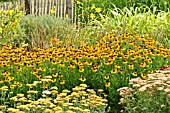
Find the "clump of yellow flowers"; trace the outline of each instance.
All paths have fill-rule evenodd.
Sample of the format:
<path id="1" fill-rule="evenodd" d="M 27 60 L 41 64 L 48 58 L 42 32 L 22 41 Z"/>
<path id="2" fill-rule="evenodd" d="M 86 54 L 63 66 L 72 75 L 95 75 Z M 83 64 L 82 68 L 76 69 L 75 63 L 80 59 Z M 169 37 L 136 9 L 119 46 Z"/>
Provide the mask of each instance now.
<path id="1" fill-rule="evenodd" d="M 19 20 L 20 22 L 21 17 L 23 14 L 24 13 L 18 10 L 22 7 L 21 6 L 17 6 L 17 7 L 13 9 L 9 8 L 12 6 L 10 6 L 9 5 L 8 10 L 5 10 L 1 9 L 0 12 L 1 17 L 0 22 L 1 23 L 0 26 L 0 37 L 1 43 L 11 43 L 9 42 L 13 41 L 13 39 L 19 36 L 18 31 L 22 30 L 21 29 L 19 25 Z"/>
<path id="2" fill-rule="evenodd" d="M 102 8 L 97 6 L 93 3 L 88 2 L 90 1 L 85 1 L 79 2 L 81 1 L 77 0 L 73 3 L 76 5 L 76 12 L 78 16 L 79 21 L 82 23 L 87 23 L 91 21 L 89 20 L 93 21 L 91 20 L 101 20 L 100 14 L 101 14 L 103 10 L 102 9 Z"/>

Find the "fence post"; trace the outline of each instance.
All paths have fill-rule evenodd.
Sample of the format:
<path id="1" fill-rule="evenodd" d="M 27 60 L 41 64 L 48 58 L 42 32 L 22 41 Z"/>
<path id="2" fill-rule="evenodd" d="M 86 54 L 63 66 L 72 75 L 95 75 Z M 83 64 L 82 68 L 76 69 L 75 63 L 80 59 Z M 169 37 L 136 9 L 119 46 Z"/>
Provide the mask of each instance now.
<path id="1" fill-rule="evenodd" d="M 66 14 L 68 14 L 68 16 L 73 22 L 72 18 L 73 20 L 72 8 L 72 4 L 73 6 L 72 1 L 73 0 L 66 0 L 66 5 L 67 3 L 66 8 Z"/>
<path id="2" fill-rule="evenodd" d="M 26 15 L 30 14 L 30 5 L 29 0 L 25 0 L 25 7 Z"/>

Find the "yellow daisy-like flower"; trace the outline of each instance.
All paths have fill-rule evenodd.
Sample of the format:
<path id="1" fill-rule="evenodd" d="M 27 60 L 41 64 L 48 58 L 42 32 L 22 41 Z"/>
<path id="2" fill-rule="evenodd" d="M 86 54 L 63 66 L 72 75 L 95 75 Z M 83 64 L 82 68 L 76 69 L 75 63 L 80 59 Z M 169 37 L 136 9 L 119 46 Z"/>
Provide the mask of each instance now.
<path id="1" fill-rule="evenodd" d="M 52 78 L 53 76 L 54 78 L 58 76 L 58 73 L 54 73 L 56 74 L 52 74 Z"/>
<path id="2" fill-rule="evenodd" d="M 18 87 L 22 87 L 22 84 L 20 83 L 19 82 Z"/>
<path id="3" fill-rule="evenodd" d="M 86 81 L 85 77 L 83 76 L 79 79 L 83 82 Z"/>
<path id="4" fill-rule="evenodd" d="M 112 74 L 116 74 L 117 73 L 117 69 L 115 69 L 111 70 L 111 72 Z"/>
<path id="5" fill-rule="evenodd" d="M 106 82 L 105 86 L 108 87 L 110 87 L 110 82 Z"/>
<path id="6" fill-rule="evenodd" d="M 90 18 L 93 18 L 91 19 L 95 18 L 95 14 L 91 13 L 90 16 Z"/>
<path id="7" fill-rule="evenodd" d="M 55 68 L 50 68 L 51 71 L 55 70 Z"/>
<path id="8" fill-rule="evenodd" d="M 63 80 L 59 83 L 63 85 L 64 83 L 65 85 L 65 80 Z"/>
<path id="9" fill-rule="evenodd" d="M 17 85 L 10 85 L 10 88 L 13 89 L 15 89 L 13 88 Z"/>
<path id="10" fill-rule="evenodd" d="M 75 2 L 78 4 L 81 4 L 81 2 L 79 1 Z"/>
<path id="11" fill-rule="evenodd" d="M 113 61 L 108 61 L 104 62 L 105 65 L 109 65 L 113 64 Z"/>
<path id="12" fill-rule="evenodd" d="M 91 10 L 95 9 L 95 5 L 94 4 L 91 6 Z"/>
<path id="13" fill-rule="evenodd" d="M 143 73 L 141 73 L 141 75 L 142 79 L 147 80 L 149 78 Z"/>
<path id="14" fill-rule="evenodd" d="M 97 72 L 97 68 L 93 67 L 91 68 L 93 72 Z"/>
<path id="15" fill-rule="evenodd" d="M 14 11 L 15 10 L 9 10 L 8 13 L 11 17 L 12 15 Z"/>
<path id="16" fill-rule="evenodd" d="M 130 70 L 133 70 L 134 68 L 134 66 L 131 62 L 128 66 Z"/>
<path id="17" fill-rule="evenodd" d="M 56 82 L 56 79 L 52 79 L 52 83 Z"/>
<path id="18" fill-rule="evenodd" d="M 108 78 L 109 80 L 109 75 L 107 73 L 104 78 L 107 80 Z"/>
<path id="19" fill-rule="evenodd" d="M 95 10 L 98 14 L 99 13 L 103 10 L 100 8 L 95 8 Z"/>
<path id="20" fill-rule="evenodd" d="M 80 68 L 79 71 L 80 72 L 84 72 L 84 68 Z"/>
<path id="21" fill-rule="evenodd" d="M 136 77 L 137 76 L 137 72 L 133 72 L 132 75 Z"/>
<path id="22" fill-rule="evenodd" d="M 61 67 L 65 67 L 65 64 L 64 63 L 60 63 L 59 66 Z"/>
<path id="23" fill-rule="evenodd" d="M 115 65 L 115 68 L 119 69 L 120 68 L 120 64 L 116 64 L 118 65 Z"/>
<path id="24" fill-rule="evenodd" d="M 68 66 L 69 70 L 71 68 L 75 68 L 75 65 L 73 64 L 69 64 Z"/>

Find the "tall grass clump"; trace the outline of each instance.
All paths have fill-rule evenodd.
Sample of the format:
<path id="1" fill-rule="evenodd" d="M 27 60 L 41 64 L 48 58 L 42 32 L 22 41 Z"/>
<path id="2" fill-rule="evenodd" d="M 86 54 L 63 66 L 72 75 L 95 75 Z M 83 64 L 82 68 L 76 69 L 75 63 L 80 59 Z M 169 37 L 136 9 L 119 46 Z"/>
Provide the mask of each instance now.
<path id="1" fill-rule="evenodd" d="M 76 28 L 76 26 L 71 24 L 69 18 L 57 18 L 51 13 L 50 15 L 36 16 L 31 15 L 27 15 L 24 17 L 23 17 L 21 22 L 20 23 L 21 27 L 25 30 L 26 37 L 23 40 L 26 42 L 24 43 L 29 43 L 29 48 L 37 47 L 42 48 L 46 48 L 54 46 L 57 46 L 59 43 L 64 45 L 67 46 L 71 43 L 72 43 L 77 47 L 82 43 L 87 42 L 85 43 L 93 44 L 100 38 L 106 34 L 104 30 L 100 29 L 91 26 L 83 27 L 85 28 L 80 27 Z"/>
<path id="2" fill-rule="evenodd" d="M 65 18 L 64 20 L 61 18 L 56 18 L 55 16 L 51 15 L 36 16 L 30 15 L 26 15 L 28 16 L 23 17 L 21 22 L 20 23 L 21 28 L 25 31 L 26 36 L 23 38 L 19 38 L 23 41 L 29 45 L 29 49 L 34 48 L 42 48 L 55 47 L 59 45 L 62 46 L 68 46 L 72 43 L 73 45 L 77 47 L 82 43 L 87 43 L 92 45 L 101 37 L 105 35 L 106 35 L 105 31 L 100 29 L 91 27 L 91 26 L 83 28 L 80 28 L 76 29 L 76 27 L 70 23 L 68 18 Z"/>
<path id="3" fill-rule="evenodd" d="M 169 12 L 160 11 L 160 12 L 156 14 L 157 9 L 158 10 L 155 6 L 155 8 L 152 12 L 149 7 L 145 6 L 141 7 L 134 8 L 132 6 L 130 9 L 126 8 L 125 8 L 121 10 L 116 8 L 112 10 L 110 10 L 114 18 L 111 18 L 110 21 L 111 25 L 115 25 L 115 26 L 113 26 L 116 30 L 116 26 L 119 27 L 118 29 L 120 30 L 121 28 L 122 32 L 140 33 L 147 33 L 152 35 L 158 41 L 165 44 L 167 46 L 168 46 L 170 42 L 168 42 L 170 38 L 169 30 L 170 26 L 170 22 L 168 18 L 169 18 L 170 14 Z M 114 21 L 118 20 L 117 21 L 117 22 Z M 116 25 L 114 24 L 118 24 Z"/>
<path id="4" fill-rule="evenodd" d="M 69 19 L 67 19 L 67 18 L 63 20 L 62 18 L 56 18 L 55 16 L 51 15 L 36 16 L 32 15 L 28 15 L 24 17 L 23 16 L 21 23 L 20 21 L 21 28 L 25 30 L 26 37 L 24 39 L 25 43 L 27 43 L 32 47 L 30 48 L 36 47 L 43 48 L 47 48 L 53 46 L 53 45 L 56 46 L 57 41 L 60 40 L 61 40 L 68 36 L 66 35 L 68 34 L 72 31 L 70 30 L 74 30 L 74 29 L 73 25 L 69 24 Z"/>

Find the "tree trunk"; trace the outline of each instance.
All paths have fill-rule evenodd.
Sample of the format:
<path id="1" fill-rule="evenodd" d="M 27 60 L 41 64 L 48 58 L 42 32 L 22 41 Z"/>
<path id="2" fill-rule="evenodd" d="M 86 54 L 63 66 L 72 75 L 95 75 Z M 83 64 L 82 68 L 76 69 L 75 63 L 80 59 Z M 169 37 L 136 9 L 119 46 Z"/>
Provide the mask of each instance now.
<path id="1" fill-rule="evenodd" d="M 25 5 L 26 15 L 30 14 L 30 5 L 29 0 L 25 0 Z"/>

